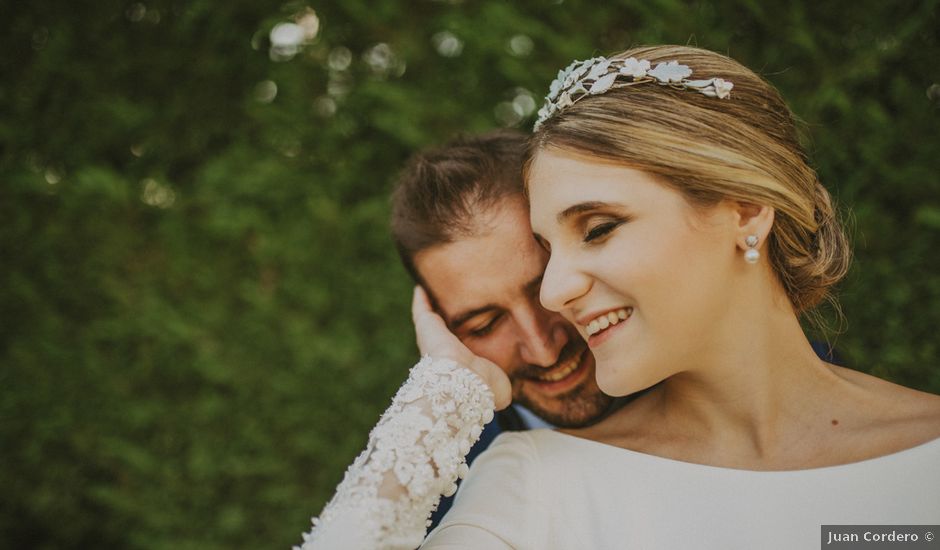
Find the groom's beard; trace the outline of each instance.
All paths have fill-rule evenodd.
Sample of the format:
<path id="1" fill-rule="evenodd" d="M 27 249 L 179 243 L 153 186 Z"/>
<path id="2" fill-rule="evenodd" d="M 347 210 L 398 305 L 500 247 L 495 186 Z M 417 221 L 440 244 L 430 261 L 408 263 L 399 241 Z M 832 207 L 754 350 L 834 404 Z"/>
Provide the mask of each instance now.
<path id="1" fill-rule="evenodd" d="M 540 389 L 538 383 L 541 376 L 551 369 L 534 365 L 522 367 L 511 373 L 514 400 L 554 426 L 562 428 L 577 428 L 592 425 L 607 416 L 615 407 L 616 399 L 605 394 L 597 387 L 594 371 L 594 361 L 589 350 L 584 350 L 578 369 L 584 368 L 589 370 L 579 384 L 564 393 L 557 395 L 548 395 Z M 561 363 L 573 354 L 579 353 L 586 345 L 577 337 L 569 342 L 562 351 L 556 364 Z"/>
<path id="2" fill-rule="evenodd" d="M 516 401 L 547 422 L 558 428 L 580 428 L 592 425 L 603 419 L 614 410 L 617 402 L 614 398 L 603 393 L 596 389 L 583 386 L 574 389 L 571 393 L 564 397 L 564 408 L 543 406 L 536 400 L 532 400 L 522 394 Z"/>

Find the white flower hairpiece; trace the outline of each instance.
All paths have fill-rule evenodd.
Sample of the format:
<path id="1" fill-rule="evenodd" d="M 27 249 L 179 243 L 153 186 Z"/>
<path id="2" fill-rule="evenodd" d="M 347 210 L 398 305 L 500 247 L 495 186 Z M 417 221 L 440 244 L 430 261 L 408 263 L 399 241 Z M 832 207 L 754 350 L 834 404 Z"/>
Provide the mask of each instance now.
<path id="1" fill-rule="evenodd" d="M 639 60 L 633 57 L 622 59 L 608 59 L 604 57 L 596 57 L 582 61 L 575 61 L 559 72 L 556 78 L 551 84 L 543 106 L 539 111 L 534 130 L 538 130 L 541 124 L 558 112 L 587 96 L 600 94 L 614 88 L 620 88 L 648 82 L 653 82 L 665 86 L 696 91 L 706 96 L 724 99 L 729 97 L 733 84 L 720 78 L 713 78 L 705 80 L 688 80 L 692 73 L 690 68 L 675 61 L 661 62 L 651 69 L 651 63 L 646 60 Z"/>

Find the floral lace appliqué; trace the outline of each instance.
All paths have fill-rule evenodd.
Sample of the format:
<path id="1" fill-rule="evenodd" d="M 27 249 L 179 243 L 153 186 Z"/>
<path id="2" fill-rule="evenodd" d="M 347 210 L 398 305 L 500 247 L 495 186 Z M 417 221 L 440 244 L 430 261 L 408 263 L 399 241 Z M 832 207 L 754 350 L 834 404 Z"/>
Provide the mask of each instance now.
<path id="1" fill-rule="evenodd" d="M 411 371 L 408 379 L 394 397 L 391 405 L 371 432 L 367 446 L 348 469 L 335 494 L 319 516 L 313 518 L 313 530 L 303 535 L 304 543 L 293 550 L 377 549 L 400 550 L 417 548 L 423 539 L 431 512 L 435 510 L 442 494 L 449 497 L 456 489 L 456 479 L 467 474 L 465 455 L 480 436 L 483 426 L 493 418 L 494 403 L 492 393 L 479 376 L 449 360 L 424 357 Z M 342 537 L 333 530 L 350 528 L 346 518 L 362 518 L 355 526 L 357 537 Z M 349 546 L 336 546 L 331 540 L 357 540 Z"/>

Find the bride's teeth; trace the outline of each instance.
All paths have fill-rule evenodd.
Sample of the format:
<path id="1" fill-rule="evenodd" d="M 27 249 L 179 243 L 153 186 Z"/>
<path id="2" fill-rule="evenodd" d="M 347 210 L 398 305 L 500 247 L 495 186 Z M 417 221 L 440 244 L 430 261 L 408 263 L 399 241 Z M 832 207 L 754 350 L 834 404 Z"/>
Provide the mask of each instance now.
<path id="1" fill-rule="evenodd" d="M 586 331 L 589 336 L 596 334 L 620 322 L 629 318 L 634 308 L 620 308 L 620 309 L 603 314 L 588 323 Z"/>

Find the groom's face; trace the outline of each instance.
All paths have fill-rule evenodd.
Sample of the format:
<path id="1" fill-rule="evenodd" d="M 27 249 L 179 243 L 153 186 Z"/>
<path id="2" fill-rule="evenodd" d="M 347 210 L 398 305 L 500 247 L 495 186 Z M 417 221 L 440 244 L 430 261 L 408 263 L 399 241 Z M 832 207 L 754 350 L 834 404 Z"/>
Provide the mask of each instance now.
<path id="1" fill-rule="evenodd" d="M 547 254 L 534 240 L 530 227 L 527 206 L 521 198 L 510 198 L 477 217 L 475 236 L 423 250 L 414 257 L 415 265 L 449 327 L 473 352 L 494 362 L 507 372 L 512 382 L 513 399 L 558 427 L 575 427 L 590 424 L 604 415 L 612 405 L 612 398 L 602 393 L 596 386 L 594 358 L 574 328 L 559 315 L 543 308 L 539 302 L 540 281 L 547 261 Z"/>

